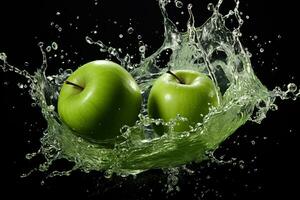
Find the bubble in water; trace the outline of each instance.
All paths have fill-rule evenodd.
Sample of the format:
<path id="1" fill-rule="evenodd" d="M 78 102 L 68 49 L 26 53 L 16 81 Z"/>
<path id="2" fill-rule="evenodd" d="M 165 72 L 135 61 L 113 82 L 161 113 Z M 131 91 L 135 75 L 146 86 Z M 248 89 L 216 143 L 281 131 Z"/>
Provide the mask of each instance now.
<path id="1" fill-rule="evenodd" d="M 58 10 L 56 13 L 57 16 L 61 15 L 61 14 Z"/>
<path id="2" fill-rule="evenodd" d="M 264 52 L 264 48 L 260 48 L 259 52 L 260 51 L 262 54 Z"/>
<path id="3" fill-rule="evenodd" d="M 129 27 L 127 31 L 129 33 L 127 34 L 132 34 L 134 31 L 135 30 L 131 27 Z"/>
<path id="4" fill-rule="evenodd" d="M 119 38 L 123 38 L 123 34 L 119 34 Z"/>

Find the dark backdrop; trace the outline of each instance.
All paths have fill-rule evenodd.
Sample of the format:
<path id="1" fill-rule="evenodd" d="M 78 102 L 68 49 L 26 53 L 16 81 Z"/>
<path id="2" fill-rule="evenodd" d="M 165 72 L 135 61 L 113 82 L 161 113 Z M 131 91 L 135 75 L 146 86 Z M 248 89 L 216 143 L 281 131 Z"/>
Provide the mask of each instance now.
<path id="1" fill-rule="evenodd" d="M 239 160 L 238 164 L 223 165 L 204 163 L 188 166 L 196 172 L 191 175 L 183 171 L 178 175 L 180 191 L 167 193 L 167 175 L 160 170 L 151 170 L 135 177 L 124 178 L 115 176 L 107 180 L 100 171 L 87 174 L 77 171 L 68 176 L 45 179 L 47 173 L 35 172 L 27 178 L 20 178 L 21 174 L 37 166 L 43 160 L 42 156 L 30 161 L 25 159 L 25 153 L 36 151 L 39 147 L 39 139 L 47 125 L 40 112 L 39 108 L 30 106 L 32 102 L 26 91 L 18 88 L 17 83 L 24 83 L 24 79 L 12 73 L 0 71 L 1 99 L 0 97 L 1 127 L 1 180 L 0 195 L 9 195 L 11 199 L 18 196 L 29 198 L 62 198 L 101 199 L 207 199 L 243 199 L 275 198 L 292 199 L 297 193 L 299 139 L 299 100 L 276 101 L 280 107 L 278 111 L 268 113 L 268 117 L 260 124 L 248 123 L 242 127 L 221 146 L 215 155 L 224 155 L 228 159 L 234 157 Z M 74 68 L 90 60 L 106 58 L 95 47 L 87 44 L 84 39 L 87 34 L 106 43 L 111 42 L 112 46 L 126 48 L 133 54 L 137 53 L 137 36 L 140 34 L 144 43 L 148 44 L 149 53 L 154 51 L 160 46 L 163 39 L 162 18 L 156 0 L 140 1 L 136 0 L 126 1 L 113 0 L 83 1 L 54 0 L 50 1 L 11 1 L 5 0 L 1 2 L 0 23 L 0 52 L 6 52 L 9 63 L 33 73 L 41 64 L 41 54 L 36 44 L 42 40 L 47 46 L 54 41 L 59 44 L 58 56 L 64 54 L 64 59 L 54 58 L 49 61 L 48 74 L 57 73 L 59 68 Z M 299 84 L 299 78 L 297 57 L 299 44 L 296 7 L 292 1 L 250 0 L 240 2 L 245 24 L 242 29 L 242 42 L 253 54 L 252 61 L 255 73 L 270 90 L 277 86 L 286 87 L 286 83 L 293 82 Z M 192 1 L 197 24 L 203 23 L 210 14 L 206 9 L 207 1 Z M 180 22 L 180 27 L 184 28 L 188 15 L 180 15 L 177 8 L 170 8 L 170 17 Z M 62 168 L 70 163 L 63 161 L 54 164 L 55 168 Z M 232 8 L 233 1 L 226 0 L 223 9 Z M 130 36 L 126 30 L 131 26 L 135 29 Z M 265 52 L 260 53 L 261 44 Z M 50 52 L 50 56 L 54 57 L 55 52 Z M 119 34 L 124 34 L 123 38 L 119 39 Z M 183 1 L 186 7 L 188 1 Z"/>

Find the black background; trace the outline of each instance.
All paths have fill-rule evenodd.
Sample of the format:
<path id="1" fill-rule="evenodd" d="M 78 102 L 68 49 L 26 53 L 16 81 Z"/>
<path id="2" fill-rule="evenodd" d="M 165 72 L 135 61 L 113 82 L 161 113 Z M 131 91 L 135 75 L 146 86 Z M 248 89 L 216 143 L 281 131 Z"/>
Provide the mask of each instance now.
<path id="1" fill-rule="evenodd" d="M 30 106 L 32 102 L 26 91 L 18 88 L 16 83 L 24 83 L 25 79 L 10 72 L 4 73 L 0 71 L 1 97 L 1 152 L 1 179 L 0 195 L 8 194 L 11 198 L 19 196 L 31 198 L 54 198 L 111 199 L 115 197 L 119 199 L 241 199 L 275 198 L 294 199 L 298 188 L 299 116 L 299 100 L 277 101 L 279 111 L 270 112 L 262 124 L 248 123 L 222 144 L 216 155 L 225 155 L 225 159 L 236 158 L 245 162 L 244 167 L 240 169 L 239 164 L 222 165 L 211 163 L 204 163 L 188 166 L 196 171 L 192 176 L 183 171 L 179 175 L 179 191 L 166 193 L 167 175 L 160 170 L 151 170 L 137 176 L 124 178 L 115 176 L 107 180 L 100 171 L 87 174 L 77 171 L 70 176 L 46 178 L 47 173 L 35 172 L 27 178 L 20 178 L 20 175 L 37 166 L 43 160 L 42 156 L 30 161 L 25 159 L 25 153 L 36 151 L 39 147 L 39 139 L 47 125 L 40 112 L 39 108 Z M 95 1 L 23 1 L 15 2 L 6 0 L 1 2 L 0 23 L 0 51 L 8 54 L 8 63 L 33 73 L 41 64 L 41 54 L 37 44 L 41 40 L 46 46 L 56 41 L 60 49 L 56 52 L 50 52 L 48 56 L 61 55 L 61 49 L 69 53 L 63 60 L 56 58 L 50 60 L 47 74 L 57 73 L 59 68 L 70 68 L 75 69 L 80 65 L 91 60 L 105 58 L 96 47 L 88 45 L 83 38 L 88 35 L 117 47 L 128 48 L 128 53 L 137 54 L 137 35 L 140 34 L 144 43 L 148 44 L 149 53 L 160 47 L 163 37 L 162 17 L 156 1 L 137 1 L 99 0 L 97 6 L 94 5 Z M 297 56 L 299 43 L 296 12 L 296 7 L 292 1 L 250 0 L 241 2 L 241 9 L 245 23 L 242 29 L 242 42 L 253 53 L 252 62 L 256 74 L 269 89 L 279 86 L 285 88 L 287 83 L 294 82 L 299 85 L 299 78 Z M 204 22 L 210 14 L 206 9 L 207 1 L 183 1 L 186 8 L 188 2 L 192 2 L 195 16 L 198 25 Z M 169 8 L 170 18 L 180 22 L 180 27 L 184 28 L 188 14 L 180 15 L 178 8 Z M 233 6 L 233 1 L 226 0 L 223 7 L 224 12 Z M 63 168 L 70 163 L 62 161 L 55 164 L 53 168 Z M 135 31 L 130 35 L 126 32 L 131 23 Z M 264 52 L 259 54 L 260 44 L 264 47 Z M 63 29 L 60 33 L 54 24 L 59 25 Z M 119 38 L 119 34 L 123 34 L 124 38 Z M 255 35 L 258 39 L 252 40 Z M 250 19 L 245 19 L 247 14 Z M 91 31 L 97 30 L 96 34 Z"/>

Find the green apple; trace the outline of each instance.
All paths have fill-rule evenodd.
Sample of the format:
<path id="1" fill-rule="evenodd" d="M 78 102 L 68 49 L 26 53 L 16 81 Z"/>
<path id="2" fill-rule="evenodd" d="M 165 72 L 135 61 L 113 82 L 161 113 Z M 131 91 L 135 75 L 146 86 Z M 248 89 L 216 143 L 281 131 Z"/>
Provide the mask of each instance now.
<path id="1" fill-rule="evenodd" d="M 175 118 L 179 115 L 187 119 L 187 121 L 178 121 L 173 130 L 177 132 L 189 131 L 191 126 L 195 126 L 197 122 L 202 122 L 204 117 L 209 111 L 210 106 L 218 106 L 218 97 L 216 88 L 212 80 L 206 75 L 202 73 L 191 70 L 178 70 L 173 72 L 169 71 L 158 78 L 154 83 L 151 89 L 148 99 L 148 113 L 151 118 L 157 119 L 161 119 L 167 122 Z M 160 126 L 154 125 L 154 128 L 157 134 L 161 135 L 169 130 L 166 126 L 158 125 Z"/>
<path id="2" fill-rule="evenodd" d="M 62 86 L 58 100 L 58 112 L 61 119 L 64 123 L 78 135 L 90 141 L 98 143 L 114 140 L 120 133 L 120 129 L 125 125 L 131 126 L 135 123 L 138 117 L 141 107 L 142 98 L 140 89 L 133 78 L 124 68 L 117 64 L 110 61 L 100 60 L 96 60 L 88 63 L 82 66 L 69 76 L 65 83 Z"/>

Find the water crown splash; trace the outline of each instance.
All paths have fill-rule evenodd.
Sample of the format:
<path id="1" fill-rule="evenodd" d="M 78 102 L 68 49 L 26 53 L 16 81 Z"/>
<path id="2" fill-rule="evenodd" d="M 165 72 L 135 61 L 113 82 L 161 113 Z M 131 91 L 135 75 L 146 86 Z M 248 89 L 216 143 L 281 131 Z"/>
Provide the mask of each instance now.
<path id="1" fill-rule="evenodd" d="M 199 162 L 208 158 L 207 152 L 215 150 L 220 144 L 238 128 L 249 120 L 259 123 L 265 118 L 268 111 L 276 109 L 275 101 L 278 96 L 283 99 L 288 98 L 288 94 L 292 93 L 294 98 L 300 97 L 295 84 L 289 84 L 288 91 L 282 91 L 279 87 L 270 92 L 259 80 L 255 75 L 251 65 L 250 54 L 242 45 L 239 39 L 241 35 L 240 31 L 243 21 L 239 13 L 239 1 L 235 0 L 237 6 L 225 16 L 218 12 L 222 4 L 222 0 L 215 5 L 209 3 L 208 8 L 213 14 L 201 27 L 195 27 L 195 21 L 192 11 L 192 4 L 188 5 L 189 18 L 186 32 L 180 32 L 168 16 L 166 8 L 172 1 L 158 0 L 164 22 L 164 41 L 161 47 L 151 55 L 146 57 L 147 49 L 144 45 L 139 48 L 142 61 L 138 63 L 132 63 L 130 54 L 126 54 L 124 58 L 119 54 L 118 49 L 105 45 L 101 40 L 95 41 L 90 37 L 86 37 L 87 43 L 98 46 L 101 52 L 105 52 L 119 60 L 122 66 L 130 72 L 138 83 L 142 91 L 144 100 L 143 109 L 136 124 L 131 127 L 123 127 L 121 131 L 123 140 L 111 149 L 105 148 L 100 145 L 90 143 L 74 135 L 71 130 L 61 122 L 55 108 L 61 85 L 72 72 L 69 68 L 56 75 L 46 76 L 47 58 L 43 43 L 39 43 L 43 58 L 42 66 L 32 75 L 25 71 L 9 65 L 5 53 L 0 53 L 0 58 L 3 62 L 1 66 L 2 71 L 13 71 L 28 79 L 29 87 L 29 92 L 33 101 L 41 108 L 43 116 L 47 120 L 48 126 L 41 139 L 41 147 L 37 153 L 28 154 L 27 159 L 31 158 L 38 154 L 45 156 L 46 162 L 39 166 L 39 170 L 46 171 L 56 159 L 66 159 L 75 163 L 71 170 L 62 172 L 54 171 L 49 175 L 67 175 L 74 170 L 79 169 L 86 172 L 93 170 L 105 170 L 107 174 L 116 173 L 124 175 L 136 174 L 149 169 L 158 168 L 168 168 L 178 166 L 195 161 Z M 179 133 L 171 132 L 160 137 L 155 137 L 151 127 L 153 123 L 166 125 L 172 130 L 177 121 L 186 120 L 180 116 L 172 121 L 166 122 L 149 118 L 146 111 L 146 101 L 148 93 L 155 79 L 170 69 L 174 70 L 181 69 L 190 69 L 207 74 L 216 84 L 219 96 L 219 106 L 210 110 L 202 123 L 198 123 L 195 127 L 191 127 L 191 131 Z M 171 51 L 170 60 L 166 66 L 160 67 L 158 61 L 163 51 Z M 232 30 L 228 29 L 225 25 L 225 21 L 232 16 L 238 21 L 238 26 Z M 177 8 L 183 7 L 183 2 L 175 1 Z"/>

